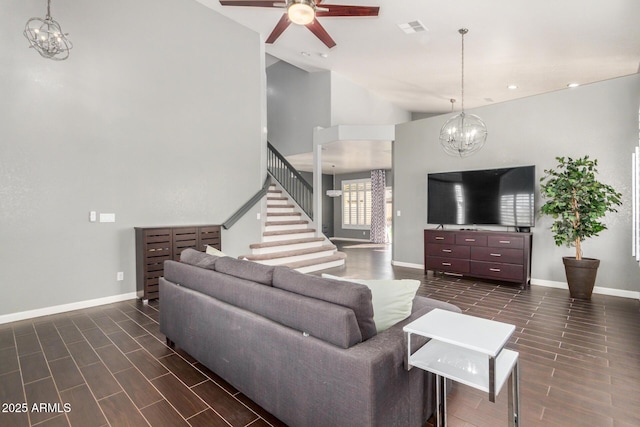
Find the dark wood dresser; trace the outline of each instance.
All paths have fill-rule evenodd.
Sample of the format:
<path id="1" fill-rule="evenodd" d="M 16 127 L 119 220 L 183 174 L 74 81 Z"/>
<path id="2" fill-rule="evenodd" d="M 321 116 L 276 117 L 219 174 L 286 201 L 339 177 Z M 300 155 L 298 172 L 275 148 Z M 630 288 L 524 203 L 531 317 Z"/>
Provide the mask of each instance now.
<path id="1" fill-rule="evenodd" d="M 158 283 L 164 272 L 164 261 L 169 260 L 179 261 L 181 252 L 189 247 L 201 251 L 205 251 L 207 244 L 221 251 L 221 225 L 200 225 L 196 226 L 141 227 L 135 227 L 136 253 L 136 284 L 137 296 L 144 300 L 159 298 Z"/>
<path id="2" fill-rule="evenodd" d="M 532 233 L 488 231 L 454 230 L 424 230 L 424 252 L 425 272 L 429 270 L 451 274 L 520 283 L 522 287 L 526 287 L 530 284 L 531 272 L 531 253 Z"/>

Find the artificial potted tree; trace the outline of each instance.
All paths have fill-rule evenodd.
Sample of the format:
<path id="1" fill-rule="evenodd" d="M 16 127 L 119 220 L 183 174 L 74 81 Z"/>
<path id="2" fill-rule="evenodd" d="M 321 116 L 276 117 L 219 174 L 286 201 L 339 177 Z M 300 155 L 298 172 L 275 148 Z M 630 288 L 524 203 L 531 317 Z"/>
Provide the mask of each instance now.
<path id="1" fill-rule="evenodd" d="M 558 164 L 555 169 L 544 170 L 545 176 L 541 178 L 541 195 L 546 201 L 541 208 L 541 213 L 549 215 L 555 219 L 550 230 L 554 233 L 554 240 L 557 246 L 575 247 L 575 257 L 563 257 L 571 298 L 590 299 L 593 289 L 600 260 L 582 257 L 581 242 L 587 238 L 597 235 L 608 227 L 600 220 L 609 212 L 617 212 L 615 207 L 621 205 L 621 194 L 615 191 L 612 187 L 597 180 L 597 160 L 586 157 L 575 159 L 568 157 L 556 157 Z"/>

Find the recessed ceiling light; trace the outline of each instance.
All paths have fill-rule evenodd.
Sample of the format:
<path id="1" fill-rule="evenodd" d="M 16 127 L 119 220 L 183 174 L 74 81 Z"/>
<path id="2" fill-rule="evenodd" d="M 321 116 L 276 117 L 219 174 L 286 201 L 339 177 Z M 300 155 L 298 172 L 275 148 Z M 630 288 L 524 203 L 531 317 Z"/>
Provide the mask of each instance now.
<path id="1" fill-rule="evenodd" d="M 301 52 L 300 52 L 302 56 L 306 56 L 308 57 L 312 55 L 309 52 L 303 51 Z"/>
<path id="2" fill-rule="evenodd" d="M 514 84 L 510 84 L 512 85 L 508 85 L 507 88 L 511 90 L 514 90 L 518 88 L 518 86 Z"/>
<path id="3" fill-rule="evenodd" d="M 319 56 L 323 58 L 328 58 L 329 56 L 329 54 L 327 53 L 320 53 Z"/>
<path id="4" fill-rule="evenodd" d="M 580 84 L 578 83 L 571 83 L 567 84 L 567 87 L 570 88 L 574 88 L 580 86 Z"/>

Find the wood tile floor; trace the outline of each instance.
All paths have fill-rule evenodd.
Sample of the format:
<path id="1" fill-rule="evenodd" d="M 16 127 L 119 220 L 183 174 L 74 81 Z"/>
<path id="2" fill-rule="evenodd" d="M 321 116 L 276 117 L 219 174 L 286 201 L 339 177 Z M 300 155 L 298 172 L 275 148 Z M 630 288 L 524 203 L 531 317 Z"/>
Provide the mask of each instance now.
<path id="1" fill-rule="evenodd" d="M 120 303 L 0 325 L 0 427 L 39 426 L 214 426 L 282 426 L 280 422 L 179 349 L 168 349 L 158 329 L 159 305 L 155 302 L 145 305 L 133 300 Z M 347 266 L 327 271 L 336 275 L 365 278 L 416 278 L 423 282 L 418 294 L 457 304 L 466 313 L 517 325 L 508 347 L 520 352 L 521 374 L 521 426 L 640 426 L 640 301 L 595 294 L 591 302 L 571 300 L 566 291 L 533 286 L 528 291 L 508 286 L 422 274 L 420 270 L 390 266 L 390 249 L 347 248 Z M 506 392 L 500 393 L 495 404 L 490 403 L 484 394 L 465 386 L 455 385 L 448 399 L 449 425 L 453 427 L 506 426 Z"/>

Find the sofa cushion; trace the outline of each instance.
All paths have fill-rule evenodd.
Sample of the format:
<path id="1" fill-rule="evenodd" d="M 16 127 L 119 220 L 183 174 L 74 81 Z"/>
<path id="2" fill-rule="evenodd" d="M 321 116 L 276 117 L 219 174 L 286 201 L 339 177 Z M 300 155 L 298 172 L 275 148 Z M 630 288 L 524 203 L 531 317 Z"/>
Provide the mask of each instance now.
<path id="1" fill-rule="evenodd" d="M 215 256 L 204 253 L 191 248 L 189 248 L 182 251 L 180 255 L 180 262 L 195 266 L 212 270 L 215 268 L 215 264 L 219 258 Z"/>
<path id="2" fill-rule="evenodd" d="M 216 271 L 239 278 L 256 282 L 265 285 L 271 286 L 272 282 L 274 266 L 270 266 L 246 260 L 240 260 L 229 257 L 220 257 L 216 263 L 215 268 Z"/>
<path id="3" fill-rule="evenodd" d="M 285 267 L 275 267 L 273 274 L 273 286 L 291 292 L 344 306 L 353 310 L 364 341 L 376 335 L 376 327 L 373 317 L 372 295 L 368 287 L 357 283 L 327 279 L 298 272 Z"/>
<path id="4" fill-rule="evenodd" d="M 362 337 L 353 310 L 342 306 L 311 298 L 218 272 L 197 268 L 167 260 L 164 272 L 166 280 L 251 312 L 291 328 L 342 348 L 348 348 L 362 341 Z"/>
<path id="5" fill-rule="evenodd" d="M 322 274 L 322 277 L 337 280 L 350 281 L 362 284 L 368 287 L 372 293 L 372 302 L 374 314 L 374 321 L 376 325 L 377 331 L 379 333 L 410 316 L 412 311 L 413 301 L 420 285 L 420 281 L 411 279 L 391 280 L 376 280 L 354 279 L 338 277 L 327 274 Z"/>

